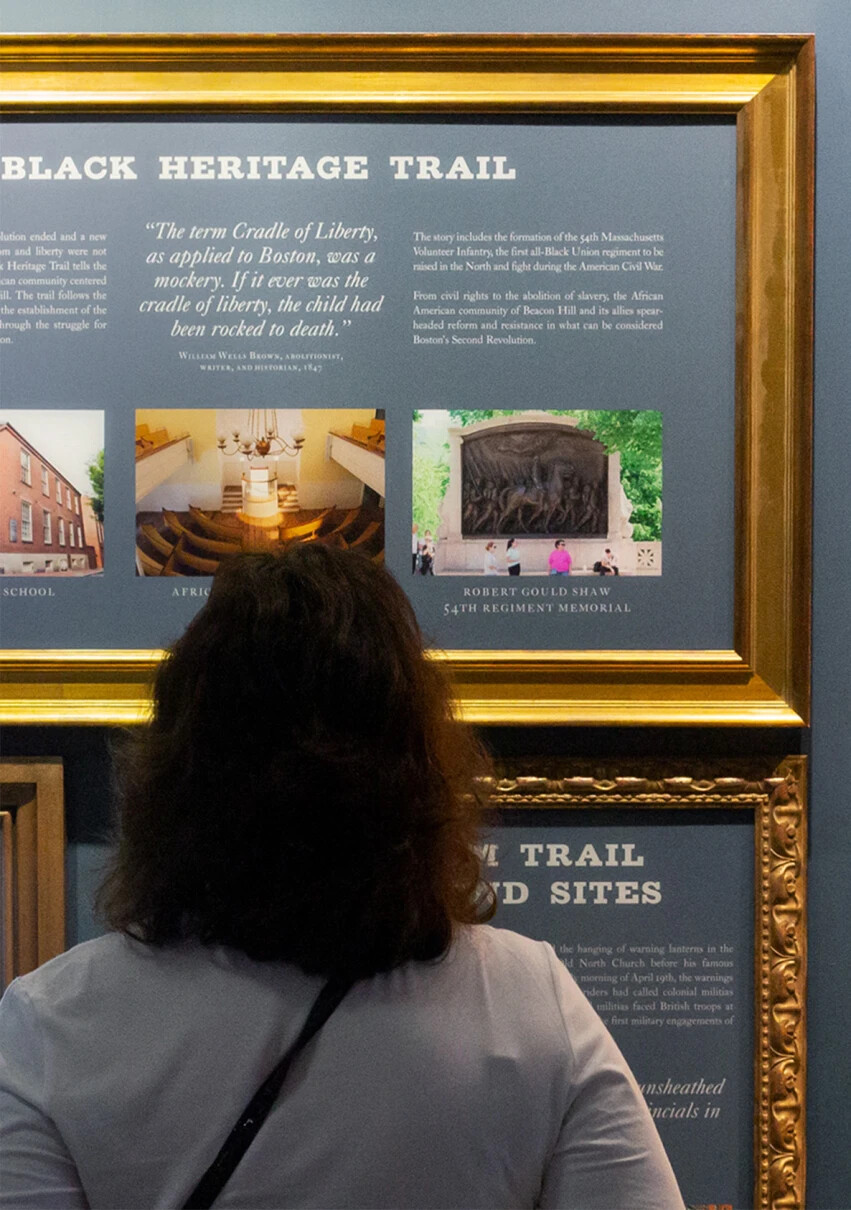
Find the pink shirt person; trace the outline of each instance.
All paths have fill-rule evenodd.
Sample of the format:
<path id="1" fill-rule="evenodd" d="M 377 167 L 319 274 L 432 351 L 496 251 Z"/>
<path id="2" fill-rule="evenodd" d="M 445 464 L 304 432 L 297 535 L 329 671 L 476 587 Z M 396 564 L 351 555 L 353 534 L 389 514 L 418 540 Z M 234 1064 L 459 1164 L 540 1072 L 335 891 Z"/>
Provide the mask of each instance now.
<path id="1" fill-rule="evenodd" d="M 571 555 L 566 549 L 563 539 L 556 542 L 554 549 L 550 553 L 548 561 L 549 570 L 549 574 L 569 574 L 571 569 L 572 561 Z"/>

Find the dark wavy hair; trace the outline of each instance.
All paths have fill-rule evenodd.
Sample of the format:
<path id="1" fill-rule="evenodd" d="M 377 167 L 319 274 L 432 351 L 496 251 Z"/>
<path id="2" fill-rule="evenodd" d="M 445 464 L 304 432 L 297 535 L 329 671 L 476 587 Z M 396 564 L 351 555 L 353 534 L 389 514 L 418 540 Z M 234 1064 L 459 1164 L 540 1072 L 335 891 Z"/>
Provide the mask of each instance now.
<path id="1" fill-rule="evenodd" d="M 237 555 L 222 563 L 205 606 L 167 654 L 155 678 L 153 720 L 119 745 L 115 759 L 120 829 L 117 850 L 99 894 L 99 909 L 110 925 L 157 946 L 184 939 L 235 947 L 258 960 L 288 960 L 310 973 L 366 976 L 413 959 L 435 959 L 447 951 L 456 925 L 489 919 L 496 907 L 492 890 L 482 879 L 477 846 L 485 792 L 477 775 L 487 771 L 486 759 L 470 732 L 453 717 L 450 693 L 440 668 L 426 656 L 412 608 L 394 578 L 362 556 L 315 543 L 293 546 L 282 553 Z"/>

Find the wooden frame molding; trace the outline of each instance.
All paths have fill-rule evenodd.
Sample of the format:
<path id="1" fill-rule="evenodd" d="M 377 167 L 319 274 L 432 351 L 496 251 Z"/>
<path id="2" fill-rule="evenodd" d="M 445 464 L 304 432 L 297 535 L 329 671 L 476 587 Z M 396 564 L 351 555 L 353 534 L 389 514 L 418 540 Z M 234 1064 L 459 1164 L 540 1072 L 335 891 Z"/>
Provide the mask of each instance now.
<path id="1" fill-rule="evenodd" d="M 37 758 L 17 757 L 0 761 L 0 851 L 3 863 L 0 932 L 1 986 L 63 952 L 66 947 L 65 843 L 63 769 L 61 758 Z"/>
<path id="2" fill-rule="evenodd" d="M 643 651 L 451 651 L 440 655 L 453 671 L 461 712 L 474 723 L 699 724 L 803 725 L 808 718 L 810 669 L 812 306 L 814 115 L 814 44 L 811 36 L 549 35 L 398 35 L 255 35 L 10 36 L 0 39 L 0 113 L 48 121 L 65 116 L 295 114 L 545 115 L 588 114 L 733 116 L 737 130 L 735 562 L 733 647 L 729 650 Z M 150 652 L 9 651 L 0 662 L 4 682 L 0 719 L 12 722 L 123 722 L 143 720 L 148 710 L 147 681 L 157 657 Z"/>

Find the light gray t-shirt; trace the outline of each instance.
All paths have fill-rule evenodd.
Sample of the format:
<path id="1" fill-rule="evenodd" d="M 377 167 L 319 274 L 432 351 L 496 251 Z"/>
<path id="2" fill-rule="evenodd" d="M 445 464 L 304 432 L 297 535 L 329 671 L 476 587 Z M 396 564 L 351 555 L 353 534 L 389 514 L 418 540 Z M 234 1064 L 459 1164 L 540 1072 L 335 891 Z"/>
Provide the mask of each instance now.
<path id="1" fill-rule="evenodd" d="M 278 1102 L 217 1202 L 216 1207 L 399 1210 L 566 1207 L 578 1210 L 683 1210 L 681 1196 L 651 1119 L 620 1052 L 551 947 L 503 930 L 479 926 L 462 931 L 444 961 L 411 964 L 356 985 L 292 1068 Z M 297 1033 L 322 982 L 282 963 L 260 964 L 232 951 L 187 945 L 156 949 L 114 934 L 78 946 L 10 986 L 0 1005 L 0 1206 L 23 1210 L 98 1208 L 152 1210 L 182 1205 L 256 1088 Z"/>

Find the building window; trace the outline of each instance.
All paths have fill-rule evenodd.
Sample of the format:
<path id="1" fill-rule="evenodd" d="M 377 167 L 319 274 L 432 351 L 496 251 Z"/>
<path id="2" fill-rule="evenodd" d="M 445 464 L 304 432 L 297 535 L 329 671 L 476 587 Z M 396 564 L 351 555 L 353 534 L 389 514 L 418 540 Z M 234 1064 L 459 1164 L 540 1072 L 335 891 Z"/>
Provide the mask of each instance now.
<path id="1" fill-rule="evenodd" d="M 57 503 L 62 504 L 62 486 L 57 476 L 56 483 L 56 499 Z"/>
<path id="2" fill-rule="evenodd" d="M 18 542 L 18 522 L 16 518 L 10 517 L 9 520 L 9 542 Z"/>
<path id="3" fill-rule="evenodd" d="M 69 510 L 72 508 L 72 498 L 70 488 L 66 487 L 66 505 Z"/>
<path id="4" fill-rule="evenodd" d="M 21 475 L 21 481 L 27 485 L 31 485 L 31 466 L 30 455 L 26 450 L 22 448 L 20 453 Z"/>
<path id="5" fill-rule="evenodd" d="M 21 537 L 23 542 L 32 542 L 32 507 L 30 503 L 26 501 L 21 501 Z"/>
<path id="6" fill-rule="evenodd" d="M 52 535 L 51 514 L 45 510 L 43 513 L 43 544 L 52 544 Z"/>
<path id="7" fill-rule="evenodd" d="M 68 526 L 69 538 L 69 545 L 74 548 L 75 545 L 75 539 L 74 524 L 70 521 Z"/>
<path id="8" fill-rule="evenodd" d="M 81 528 L 77 525 L 77 540 L 78 544 L 82 549 L 83 544 Z"/>
<path id="9" fill-rule="evenodd" d="M 80 498 L 77 494 L 75 497 L 75 510 L 79 516 L 80 512 L 81 514 Z"/>
<path id="10" fill-rule="evenodd" d="M 49 496 L 49 474 L 46 467 L 42 466 L 41 470 L 42 492 L 45 496 Z"/>
<path id="11" fill-rule="evenodd" d="M 58 520 L 58 541 L 60 546 L 65 546 L 65 523 L 64 519 L 60 517 Z"/>

